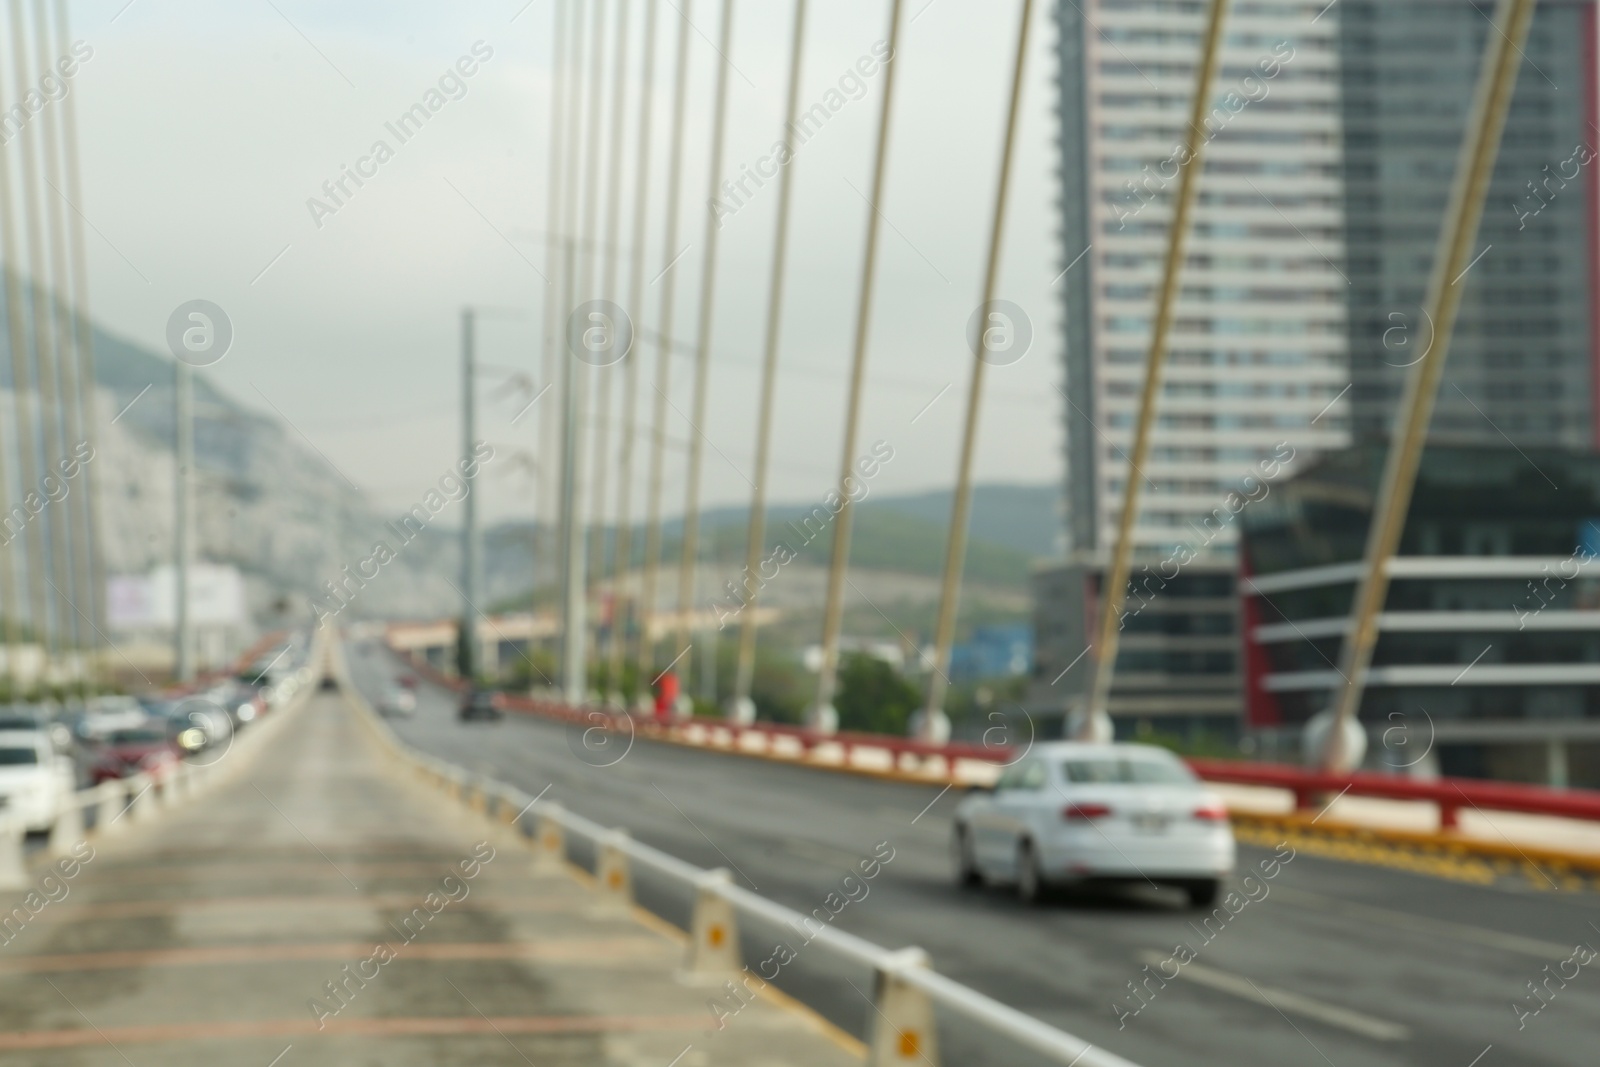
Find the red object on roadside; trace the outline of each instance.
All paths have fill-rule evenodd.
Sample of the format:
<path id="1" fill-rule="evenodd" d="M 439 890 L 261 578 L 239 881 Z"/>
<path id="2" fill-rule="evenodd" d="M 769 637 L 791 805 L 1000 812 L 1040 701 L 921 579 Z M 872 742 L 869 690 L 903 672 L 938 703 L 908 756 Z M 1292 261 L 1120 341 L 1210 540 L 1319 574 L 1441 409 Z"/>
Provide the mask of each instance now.
<path id="1" fill-rule="evenodd" d="M 669 718 L 676 704 L 679 694 L 679 682 L 674 672 L 668 670 L 660 678 L 656 688 L 655 712 L 657 719 L 664 719 Z"/>

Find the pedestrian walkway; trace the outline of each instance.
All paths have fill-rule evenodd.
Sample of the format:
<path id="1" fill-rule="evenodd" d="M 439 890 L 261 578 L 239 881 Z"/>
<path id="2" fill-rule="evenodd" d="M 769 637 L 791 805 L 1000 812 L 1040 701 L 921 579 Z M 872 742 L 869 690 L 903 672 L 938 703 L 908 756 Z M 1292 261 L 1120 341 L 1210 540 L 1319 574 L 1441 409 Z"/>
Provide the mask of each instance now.
<path id="1" fill-rule="evenodd" d="M 678 976 L 684 948 L 675 931 L 636 912 L 603 910 L 578 877 L 537 871 L 519 834 L 448 804 L 386 762 L 341 695 L 320 692 L 292 715 L 243 773 L 154 822 L 132 825 L 32 869 L 36 887 L 0 899 L 0 1060 L 10 1067 L 192 1065 L 451 1067 L 458 1065 L 834 1066 L 861 1062 L 854 1043 L 797 1006 L 760 998 L 718 1033 L 706 1000 L 717 993 Z"/>

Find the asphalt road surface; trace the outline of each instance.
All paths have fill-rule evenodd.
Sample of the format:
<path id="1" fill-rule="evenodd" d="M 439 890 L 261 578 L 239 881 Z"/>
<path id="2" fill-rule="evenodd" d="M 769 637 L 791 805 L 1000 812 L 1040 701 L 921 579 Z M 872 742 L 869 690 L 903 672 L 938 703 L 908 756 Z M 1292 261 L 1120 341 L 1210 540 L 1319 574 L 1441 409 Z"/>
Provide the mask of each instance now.
<path id="1" fill-rule="evenodd" d="M 1032 909 L 1001 887 L 966 891 L 953 884 L 948 856 L 949 819 L 959 794 L 641 740 L 597 753 L 585 748 L 580 730 L 515 714 L 495 724 L 456 722 L 454 695 L 420 680 L 415 718 L 394 722 L 400 735 L 418 748 L 548 798 L 702 867 L 729 867 L 741 883 L 804 913 L 820 907 L 844 875 L 886 842 L 894 857 L 832 923 L 886 947 L 921 946 L 943 974 L 1148 1067 L 1287 1065 L 1473 1067 L 1592 1065 L 1600 1058 L 1600 957 L 1586 964 L 1578 945 L 1600 947 L 1600 901 L 1593 893 L 1477 885 L 1301 854 L 1284 864 L 1225 925 L 1185 906 L 1179 893 L 1145 887 L 1072 896 Z M 870 975 L 830 960 L 813 946 L 782 971 L 776 983 L 851 1033 L 866 1035 L 872 1013 Z M 946 1063 L 1031 1064 L 1036 1059 L 974 1028 L 941 1016 Z M 368 643 L 351 647 L 347 658 L 355 685 L 370 699 L 378 697 L 405 668 L 386 650 Z M 640 877 L 640 903 L 685 926 L 688 894 Z M 743 930 L 743 951 L 752 962 L 766 958 L 782 931 L 751 926 Z M 1273 850 L 1241 846 L 1235 881 L 1274 855 Z M 1168 962 L 1181 942 L 1194 952 L 1185 964 Z"/>

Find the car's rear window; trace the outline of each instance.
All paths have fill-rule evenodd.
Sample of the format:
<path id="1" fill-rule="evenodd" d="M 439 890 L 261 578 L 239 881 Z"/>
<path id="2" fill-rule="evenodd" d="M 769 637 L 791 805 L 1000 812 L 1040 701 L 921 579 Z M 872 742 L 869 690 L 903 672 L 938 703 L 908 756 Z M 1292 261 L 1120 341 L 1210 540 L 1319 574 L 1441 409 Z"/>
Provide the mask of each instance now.
<path id="1" fill-rule="evenodd" d="M 0 749 L 0 766 L 36 765 L 39 761 L 37 749 L 31 747 L 9 747 Z"/>
<path id="2" fill-rule="evenodd" d="M 1068 782 L 1088 784 L 1189 784 L 1197 781 L 1192 772 L 1180 763 L 1146 758 L 1106 757 L 1067 760 L 1063 762 L 1063 773 Z"/>

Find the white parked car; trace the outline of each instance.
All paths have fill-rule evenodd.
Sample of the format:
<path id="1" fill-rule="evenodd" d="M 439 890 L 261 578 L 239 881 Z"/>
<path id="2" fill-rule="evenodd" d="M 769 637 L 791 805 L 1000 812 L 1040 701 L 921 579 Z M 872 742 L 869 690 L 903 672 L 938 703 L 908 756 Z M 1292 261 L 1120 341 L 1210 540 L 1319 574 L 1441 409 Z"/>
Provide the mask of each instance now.
<path id="1" fill-rule="evenodd" d="M 42 730 L 0 730 L 0 811 L 20 816 L 27 831 L 48 830 L 54 823 L 64 795 L 74 789 L 76 784 L 75 766 L 71 757 L 59 754 L 49 734 Z"/>
<path id="2" fill-rule="evenodd" d="M 1058 742 L 1038 745 L 1003 772 L 994 790 L 975 790 L 958 805 L 954 817 L 952 848 L 958 882 L 969 886 L 988 881 L 1014 884 L 1024 900 L 1035 901 L 1052 886 L 1095 881 L 1150 882 L 1183 888 L 1194 906 L 1210 906 L 1235 862 L 1235 841 L 1224 805 L 1181 760 L 1163 748 L 1139 744 Z"/>

